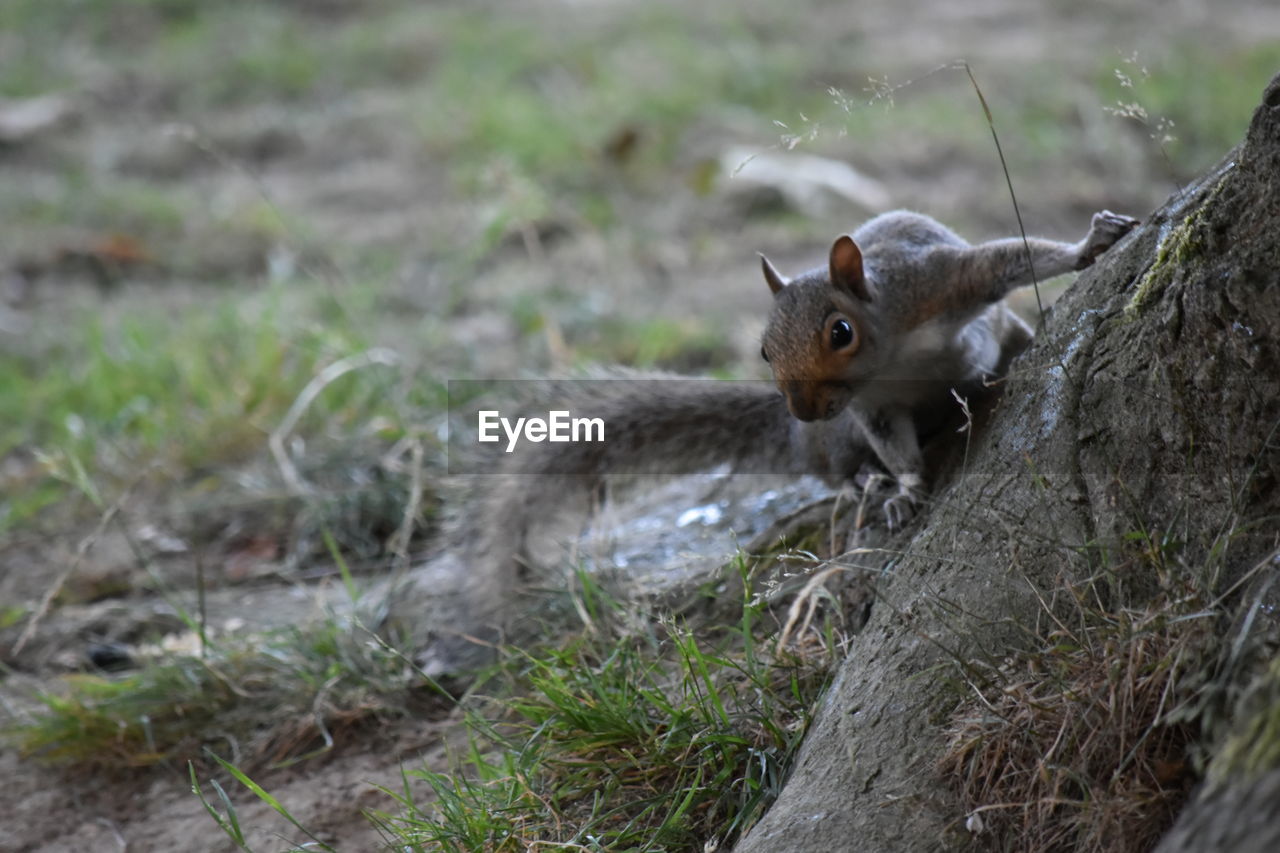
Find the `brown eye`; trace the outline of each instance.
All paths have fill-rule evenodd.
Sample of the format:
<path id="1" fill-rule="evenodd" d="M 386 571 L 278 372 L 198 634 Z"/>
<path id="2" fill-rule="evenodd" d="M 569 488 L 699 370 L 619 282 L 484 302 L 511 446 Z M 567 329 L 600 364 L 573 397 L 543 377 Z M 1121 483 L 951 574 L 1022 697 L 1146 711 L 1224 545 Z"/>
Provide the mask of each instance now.
<path id="1" fill-rule="evenodd" d="M 848 346 L 852 343 L 854 335 L 853 330 L 850 324 L 847 320 L 841 319 L 833 323 L 831 327 L 831 347 L 836 350 L 842 349 Z"/>
<path id="2" fill-rule="evenodd" d="M 760 352 L 762 358 L 767 364 L 769 361 L 769 357 L 765 348 L 762 345 Z"/>

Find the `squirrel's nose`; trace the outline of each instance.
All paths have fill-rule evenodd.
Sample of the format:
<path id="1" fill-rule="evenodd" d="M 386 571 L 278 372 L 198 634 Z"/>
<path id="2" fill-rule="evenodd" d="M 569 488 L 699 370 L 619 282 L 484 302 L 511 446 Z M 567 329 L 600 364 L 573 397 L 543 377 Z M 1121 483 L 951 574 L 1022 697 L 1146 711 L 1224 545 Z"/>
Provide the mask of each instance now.
<path id="1" fill-rule="evenodd" d="M 806 393 L 808 383 L 801 381 L 788 381 L 784 390 L 784 394 L 790 413 L 796 418 L 804 422 L 810 422 L 820 419 L 822 415 L 821 408 Z"/>

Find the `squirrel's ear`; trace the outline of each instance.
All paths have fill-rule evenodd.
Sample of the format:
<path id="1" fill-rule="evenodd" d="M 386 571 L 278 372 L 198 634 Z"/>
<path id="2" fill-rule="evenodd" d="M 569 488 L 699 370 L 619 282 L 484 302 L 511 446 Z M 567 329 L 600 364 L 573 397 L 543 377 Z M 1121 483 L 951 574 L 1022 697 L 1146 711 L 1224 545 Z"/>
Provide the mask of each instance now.
<path id="1" fill-rule="evenodd" d="M 789 284 L 789 279 L 781 275 L 764 254 L 759 253 L 764 277 L 772 293 L 776 294 L 782 289 Z"/>
<path id="2" fill-rule="evenodd" d="M 829 264 L 830 278 L 833 285 L 864 301 L 872 301 L 866 285 L 861 251 L 850 235 L 843 235 L 834 242 L 831 250 Z"/>

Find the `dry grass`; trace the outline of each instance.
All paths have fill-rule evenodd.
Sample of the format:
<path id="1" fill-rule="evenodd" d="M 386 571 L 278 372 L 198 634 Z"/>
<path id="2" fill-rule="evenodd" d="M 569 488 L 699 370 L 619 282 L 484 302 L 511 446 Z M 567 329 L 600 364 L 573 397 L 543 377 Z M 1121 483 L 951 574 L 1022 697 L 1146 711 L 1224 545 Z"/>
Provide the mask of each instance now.
<path id="1" fill-rule="evenodd" d="M 1143 609 L 1103 608 L 1089 586 L 1063 587 L 1072 597 L 1065 608 L 1045 603 L 1049 621 L 1037 648 L 1005 661 L 982 686 L 969 680 L 975 696 L 954 714 L 941 771 L 957 784 L 968 818 L 968 830 L 994 840 L 993 848 L 1026 851 L 1135 851 L 1151 849 L 1185 802 L 1192 780 L 1187 750 L 1199 737 L 1194 722 L 1171 722 L 1172 712 L 1185 700 L 1210 646 L 1212 620 L 1199 593 L 1189 590 L 1167 593 Z"/>

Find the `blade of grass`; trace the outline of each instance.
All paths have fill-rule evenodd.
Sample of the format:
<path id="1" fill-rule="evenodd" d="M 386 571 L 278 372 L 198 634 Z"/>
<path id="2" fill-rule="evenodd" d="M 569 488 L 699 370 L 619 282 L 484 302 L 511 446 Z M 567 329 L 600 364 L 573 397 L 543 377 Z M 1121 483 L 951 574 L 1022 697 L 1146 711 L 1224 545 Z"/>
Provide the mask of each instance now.
<path id="1" fill-rule="evenodd" d="M 273 796 L 232 763 L 225 760 L 210 750 L 205 750 L 208 755 L 256 796 L 308 837 L 322 850 L 328 853 L 338 853 L 332 847 L 322 841 L 307 829 Z"/>

